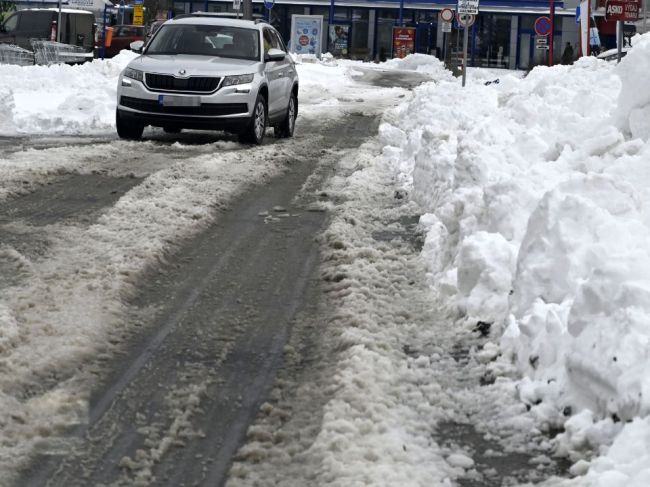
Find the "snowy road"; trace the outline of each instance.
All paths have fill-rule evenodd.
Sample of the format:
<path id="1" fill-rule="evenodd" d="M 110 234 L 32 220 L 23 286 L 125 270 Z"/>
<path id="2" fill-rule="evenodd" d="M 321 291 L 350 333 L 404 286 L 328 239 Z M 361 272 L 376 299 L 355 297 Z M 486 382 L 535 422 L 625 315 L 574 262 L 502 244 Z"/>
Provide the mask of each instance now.
<path id="1" fill-rule="evenodd" d="M 143 143 L 124 143 L 107 134 L 88 137 L 11 137 L 0 140 L 0 152 L 5 161 L 4 201 L 0 205 L 0 227 L 2 232 L 1 285 L 5 291 L 5 306 L 17 323 L 31 323 L 29 333 L 12 337 L 15 351 L 6 362 L 14 379 L 2 398 L 16 410 L 5 434 L 16 441 L 4 447 L 5 483 L 26 458 L 33 458 L 11 482 L 15 485 L 74 485 L 159 483 L 165 485 L 194 484 L 217 485 L 224 481 L 233 456 L 270 388 L 297 313 L 313 311 L 318 306 L 318 237 L 332 202 L 320 187 L 334 174 L 336 163 L 376 133 L 383 107 L 405 97 L 405 90 L 372 88 L 381 76 L 369 78 L 365 88 L 382 100 L 367 107 L 360 95 L 333 110 L 307 108 L 293 141 L 275 141 L 271 136 L 262 148 L 246 148 L 223 134 L 188 133 L 176 138 L 152 130 Z M 418 85 L 422 76 L 402 77 L 406 85 Z"/>
<path id="2" fill-rule="evenodd" d="M 55 456 L 50 463 L 41 461 L 20 483 L 30 485 L 82 485 L 157 479 L 164 485 L 194 484 L 219 485 L 227 473 L 231 458 L 269 388 L 289 333 L 291 320 L 300 309 L 315 305 L 317 250 L 315 239 L 325 219 L 315 190 L 332 169 L 339 153 L 327 150 L 335 144 L 338 151 L 352 148 L 377 131 L 377 118 L 352 114 L 335 122 L 319 126 L 319 137 L 298 134 L 294 144 L 296 156 L 279 151 L 283 173 L 237 199 L 222 211 L 215 224 L 184 244 L 162 264 L 137 281 L 138 291 L 129 304 L 137 312 L 127 320 L 142 322 L 143 331 L 134 337 L 127 353 L 111 365 L 112 375 L 91 399 L 89 427 L 80 428 L 79 435 L 86 437 L 64 461 Z M 142 181 L 136 178 L 109 184 L 96 176 L 90 176 L 92 183 L 117 199 L 116 193 Z M 47 196 L 36 193 L 21 200 L 32 199 L 51 209 L 50 201 L 70 201 L 65 195 L 48 189 Z M 98 201 L 81 202 L 77 199 L 70 206 L 85 214 L 93 210 Z M 82 182 L 66 179 L 64 187 L 76 194 Z M 302 134 L 315 132 L 308 122 L 301 126 Z M 71 212 L 58 207 L 55 213 L 63 218 Z M 29 203 L 30 213 L 39 214 L 33 201 Z M 309 184 L 301 190 L 310 175 Z"/>

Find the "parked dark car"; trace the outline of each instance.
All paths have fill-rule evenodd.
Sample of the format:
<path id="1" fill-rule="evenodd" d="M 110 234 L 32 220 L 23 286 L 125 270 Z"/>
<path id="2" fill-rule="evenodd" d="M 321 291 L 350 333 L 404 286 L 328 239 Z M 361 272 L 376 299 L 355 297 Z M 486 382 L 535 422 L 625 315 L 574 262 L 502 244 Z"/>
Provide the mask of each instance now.
<path id="1" fill-rule="evenodd" d="M 56 40 L 57 30 L 58 10 L 54 8 L 48 9 L 30 9 L 13 12 L 0 26 L 0 43 L 7 43 L 16 45 L 32 51 L 30 40 Z M 94 47 L 95 17 L 91 12 L 79 10 L 63 9 L 61 15 L 61 33 L 60 42 L 67 44 L 83 47 L 85 52 L 92 52 Z"/>
<path id="2" fill-rule="evenodd" d="M 105 50 L 104 56 L 108 58 L 117 55 L 121 50 L 126 49 L 128 50 L 131 43 L 135 41 L 143 41 L 145 38 L 145 30 L 144 26 L 130 25 L 116 25 L 112 27 L 113 31 L 110 46 L 107 46 Z"/>

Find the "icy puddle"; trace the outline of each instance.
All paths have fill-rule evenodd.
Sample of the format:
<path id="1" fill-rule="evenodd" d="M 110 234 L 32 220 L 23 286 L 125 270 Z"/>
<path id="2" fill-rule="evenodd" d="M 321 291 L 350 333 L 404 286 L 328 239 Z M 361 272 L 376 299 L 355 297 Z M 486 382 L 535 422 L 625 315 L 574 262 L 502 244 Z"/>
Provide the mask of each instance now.
<path id="1" fill-rule="evenodd" d="M 562 459 L 553 459 L 528 453 L 507 451 L 499 442 L 493 439 L 488 439 L 471 424 L 444 422 L 437 425 L 437 435 L 443 447 L 451 452 L 464 451 L 468 452 L 472 460 L 471 471 L 464 477 L 459 478 L 457 482 L 460 487 L 502 487 L 519 485 L 524 482 L 534 482 L 543 480 L 552 475 L 566 475 L 571 464 Z M 463 462 L 462 457 L 458 458 L 451 457 L 451 453 L 447 460 Z"/>

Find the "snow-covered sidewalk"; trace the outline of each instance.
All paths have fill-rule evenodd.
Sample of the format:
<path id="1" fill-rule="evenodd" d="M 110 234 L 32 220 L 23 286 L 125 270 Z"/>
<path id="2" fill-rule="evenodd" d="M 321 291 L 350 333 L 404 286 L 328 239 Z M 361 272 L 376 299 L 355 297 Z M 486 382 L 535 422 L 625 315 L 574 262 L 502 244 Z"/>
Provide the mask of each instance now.
<path id="1" fill-rule="evenodd" d="M 418 89 L 413 100 L 395 110 L 395 119 L 380 128 L 384 159 L 399 171 L 400 186 L 427 212 L 420 220 L 427 234 L 424 251 L 434 295 L 433 304 L 447 315 L 460 332 L 473 329 L 479 322 L 491 324 L 490 342 L 473 354 L 477 361 L 489 361 L 485 375 L 499 387 L 511 384 L 529 411 L 519 416 L 523 428 L 533 426 L 542 431 L 562 431 L 552 442 L 555 452 L 572 459 L 572 474 L 586 474 L 574 482 L 600 486 L 647 485 L 650 473 L 650 347 L 650 143 L 650 90 L 645 81 L 650 71 L 650 36 L 636 37 L 633 49 L 619 66 L 586 57 L 572 66 L 538 67 L 523 78 L 503 74 L 498 84 L 471 83 L 464 91 L 457 82 L 444 80 Z"/>

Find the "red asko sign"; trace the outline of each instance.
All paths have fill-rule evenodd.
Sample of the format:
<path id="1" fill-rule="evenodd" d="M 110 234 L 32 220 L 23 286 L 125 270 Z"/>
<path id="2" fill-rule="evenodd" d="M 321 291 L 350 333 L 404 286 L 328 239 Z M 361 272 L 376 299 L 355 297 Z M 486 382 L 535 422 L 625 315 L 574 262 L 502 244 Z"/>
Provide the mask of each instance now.
<path id="1" fill-rule="evenodd" d="M 606 12 L 605 17 L 607 21 L 635 21 L 639 19 L 640 5 L 640 0 L 608 0 L 606 4 Z"/>

